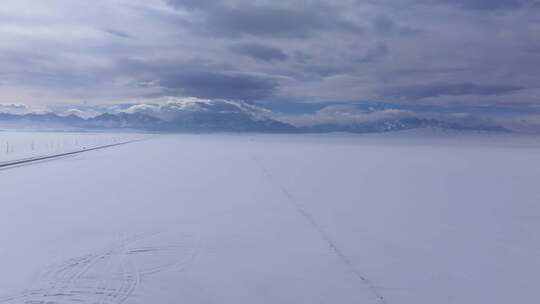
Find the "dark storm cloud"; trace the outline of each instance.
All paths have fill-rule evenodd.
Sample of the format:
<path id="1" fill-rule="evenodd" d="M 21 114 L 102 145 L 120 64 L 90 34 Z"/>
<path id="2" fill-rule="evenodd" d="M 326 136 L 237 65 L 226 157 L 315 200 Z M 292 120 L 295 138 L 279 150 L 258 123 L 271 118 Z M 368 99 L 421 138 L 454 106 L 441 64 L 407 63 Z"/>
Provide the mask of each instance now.
<path id="1" fill-rule="evenodd" d="M 294 54 L 294 59 L 298 62 L 302 63 L 306 63 L 313 58 L 313 56 L 305 52 L 301 51 L 295 51 Z"/>
<path id="2" fill-rule="evenodd" d="M 122 38 L 130 39 L 134 38 L 133 36 L 126 32 L 114 29 L 104 29 L 104 33 L 105 32 L 111 35 Z"/>
<path id="3" fill-rule="evenodd" d="M 511 93 L 526 89 L 525 87 L 510 85 L 482 85 L 470 83 L 459 83 L 457 84 L 433 84 L 415 85 L 394 87 L 388 88 L 382 91 L 381 95 L 387 97 L 392 97 L 413 100 L 417 100 L 430 97 L 451 96 L 474 95 L 495 95 Z"/>
<path id="4" fill-rule="evenodd" d="M 231 50 L 235 53 L 247 56 L 257 60 L 268 61 L 283 61 L 287 59 L 288 55 L 280 49 L 273 47 L 257 43 L 245 43 L 241 44 L 237 44 L 230 47 Z"/>
<path id="5" fill-rule="evenodd" d="M 330 65 L 314 64 L 310 64 L 305 67 L 305 72 L 314 74 L 315 75 L 319 77 L 329 77 L 339 75 L 341 75 L 353 72 L 353 67 L 350 65 L 345 65 L 341 66 L 337 65 Z"/>
<path id="6" fill-rule="evenodd" d="M 317 60 L 312 55 L 301 52 L 297 52 L 295 55 L 295 60 L 302 65 L 302 72 L 310 76 L 322 77 L 324 78 L 342 75 L 350 75 L 362 70 L 365 64 L 377 63 L 382 61 L 390 55 L 390 47 L 385 42 L 379 42 L 372 45 L 366 46 L 362 49 L 351 48 L 348 55 L 338 56 L 339 58 L 330 62 L 326 62 Z"/>
<path id="7" fill-rule="evenodd" d="M 191 24 L 199 32 L 204 32 L 214 35 L 224 35 L 232 37 L 247 35 L 262 37 L 277 37 L 304 38 L 316 31 L 327 30 L 361 32 L 362 28 L 354 23 L 343 18 L 332 6 L 322 2 L 312 2 L 298 1 L 298 3 L 287 3 L 287 5 L 276 5 L 280 2 L 270 1 L 217 1 L 167 0 L 169 4 L 178 9 L 185 9 L 199 15 L 203 19 Z"/>
<path id="8" fill-rule="evenodd" d="M 466 9 L 481 10 L 493 10 L 512 9 L 516 9 L 521 8 L 529 4 L 533 4 L 536 0 L 434 0 L 440 2 L 459 6 Z"/>
<path id="9" fill-rule="evenodd" d="M 220 0 L 166 0 L 166 2 L 175 7 L 190 9 L 214 9 L 219 6 L 219 4 Z"/>
<path id="10" fill-rule="evenodd" d="M 368 49 L 367 53 L 357 61 L 360 63 L 367 63 L 374 62 L 385 57 L 389 54 L 390 51 L 388 45 L 384 43 L 379 43 L 374 46 Z"/>
<path id="11" fill-rule="evenodd" d="M 219 72 L 204 70 L 190 70 L 186 69 L 164 76 L 159 81 L 159 86 L 165 89 L 165 93 L 169 94 L 174 93 L 186 96 L 194 96 L 204 98 L 220 98 L 240 100 L 253 100 L 262 99 L 273 95 L 278 86 L 278 82 L 272 78 L 259 75 L 253 75 L 230 72 Z"/>
<path id="12" fill-rule="evenodd" d="M 265 74 L 244 72 L 240 71 L 233 66 L 225 64 L 216 65 L 207 60 L 195 60 L 183 62 L 142 60 L 136 59 L 124 59 L 121 66 L 125 69 L 124 73 L 135 75 L 136 80 L 131 84 L 141 88 L 152 89 L 151 96 L 189 96 L 201 98 L 210 98 L 229 99 L 249 101 L 266 98 L 274 95 L 279 86 L 279 78 Z"/>
<path id="13" fill-rule="evenodd" d="M 393 35 L 404 36 L 418 34 L 421 32 L 416 29 L 403 25 L 398 24 L 396 21 L 387 16 L 378 16 L 372 20 L 372 26 L 374 31 L 379 34 L 384 35 Z"/>

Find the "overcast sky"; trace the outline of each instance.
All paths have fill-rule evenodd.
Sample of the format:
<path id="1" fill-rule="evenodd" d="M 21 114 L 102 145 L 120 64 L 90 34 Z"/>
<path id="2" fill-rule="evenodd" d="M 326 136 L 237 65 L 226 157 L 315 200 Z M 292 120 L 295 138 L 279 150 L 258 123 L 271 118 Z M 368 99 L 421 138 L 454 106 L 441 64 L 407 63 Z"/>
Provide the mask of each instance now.
<path id="1" fill-rule="evenodd" d="M 0 102 L 44 105 L 61 103 L 90 104 L 137 102 L 159 99 L 165 96 L 235 99 L 249 101 L 313 102 L 318 101 L 373 101 L 441 105 L 445 104 L 538 106 L 540 102 L 540 2 L 535 0 L 370 0 L 306 1 L 114 0 L 75 1 L 71 0 L 3 0 L 0 9 Z"/>

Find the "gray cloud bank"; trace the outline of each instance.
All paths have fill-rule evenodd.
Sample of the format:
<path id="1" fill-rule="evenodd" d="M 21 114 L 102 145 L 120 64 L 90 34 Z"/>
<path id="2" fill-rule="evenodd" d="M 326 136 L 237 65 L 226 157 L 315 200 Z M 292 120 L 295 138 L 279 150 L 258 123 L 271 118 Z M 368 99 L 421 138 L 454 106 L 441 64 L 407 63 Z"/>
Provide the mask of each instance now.
<path id="1" fill-rule="evenodd" d="M 66 103 L 79 104 L 150 103 L 166 96 L 237 100 L 252 102 L 309 102 L 330 101 L 338 103 L 364 100 L 398 104 L 447 105 L 508 105 L 526 108 L 539 105 L 540 61 L 540 2 L 535 0 L 342 0 L 338 1 L 298 0 L 289 1 L 197 0 L 101 0 L 89 2 L 62 0 L 41 1 L 23 0 L 9 0 L 0 7 L 0 90 L 0 102 L 9 104 L 24 103 L 36 106 Z"/>

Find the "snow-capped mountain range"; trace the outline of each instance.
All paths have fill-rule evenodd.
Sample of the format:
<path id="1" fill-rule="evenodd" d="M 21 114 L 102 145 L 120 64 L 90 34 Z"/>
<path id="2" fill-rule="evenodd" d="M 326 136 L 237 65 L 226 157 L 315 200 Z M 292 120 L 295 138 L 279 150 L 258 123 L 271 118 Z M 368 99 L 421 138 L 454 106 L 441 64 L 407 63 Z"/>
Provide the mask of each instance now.
<path id="1" fill-rule="evenodd" d="M 360 109 L 349 106 L 327 106 L 315 112 L 292 115 L 275 111 L 256 105 L 238 101 L 222 100 L 211 100 L 192 98 L 175 99 L 164 102 L 124 105 L 105 108 L 101 112 L 95 109 L 76 109 L 72 108 L 57 112 L 49 111 L 32 111 L 20 105 L 11 106 L 17 111 L 8 111 L 0 106 L 0 129 L 65 130 L 138 130 L 157 132 L 253 132 L 276 133 L 310 133 L 343 132 L 360 133 L 383 132 L 424 128 L 436 128 L 458 130 L 500 131 L 502 132 L 515 131 L 512 124 L 506 124 L 469 114 L 456 113 L 447 115 L 418 113 L 400 109 Z M 527 123 L 528 130 L 538 130 Z M 520 120 L 521 125 L 526 124 Z"/>
<path id="2" fill-rule="evenodd" d="M 85 117 L 83 111 L 70 109 L 62 113 L 47 112 L 43 113 L 0 113 L 0 128 L 5 129 L 76 129 L 80 130 L 89 129 L 95 130 L 114 129 L 129 129 L 150 131 L 177 132 L 277 132 L 295 132 L 296 128 L 290 124 L 271 118 L 271 112 L 265 109 L 242 102 L 235 102 L 224 100 L 181 99 L 160 104 L 137 104 L 126 107 L 114 108 L 95 116 Z"/>

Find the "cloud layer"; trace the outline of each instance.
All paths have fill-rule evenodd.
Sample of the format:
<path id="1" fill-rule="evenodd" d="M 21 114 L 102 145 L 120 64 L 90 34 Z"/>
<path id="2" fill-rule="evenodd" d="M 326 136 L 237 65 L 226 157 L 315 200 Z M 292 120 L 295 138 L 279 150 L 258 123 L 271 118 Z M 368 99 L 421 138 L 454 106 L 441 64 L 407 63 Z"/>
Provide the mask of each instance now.
<path id="1" fill-rule="evenodd" d="M 58 0 L 44 2 L 29 0 L 8 0 L 0 9 L 0 59 L 0 103 L 23 103 L 45 106 L 62 103 L 99 104 L 147 102 L 167 96 L 243 100 L 251 102 L 378 101 L 400 104 L 446 105 L 450 104 L 534 106 L 540 102 L 540 2 L 535 0 L 344 0 L 337 1 L 305 0 L 278 1 L 212 0 L 98 0 L 89 2 Z"/>

